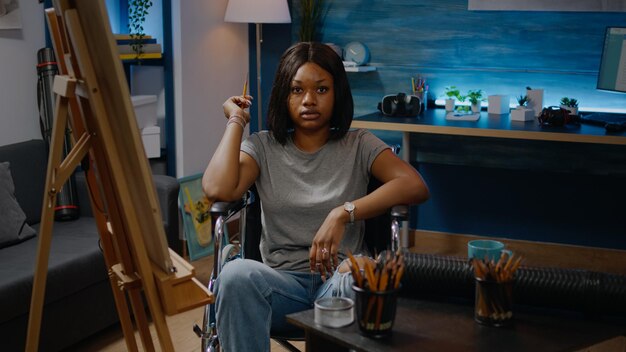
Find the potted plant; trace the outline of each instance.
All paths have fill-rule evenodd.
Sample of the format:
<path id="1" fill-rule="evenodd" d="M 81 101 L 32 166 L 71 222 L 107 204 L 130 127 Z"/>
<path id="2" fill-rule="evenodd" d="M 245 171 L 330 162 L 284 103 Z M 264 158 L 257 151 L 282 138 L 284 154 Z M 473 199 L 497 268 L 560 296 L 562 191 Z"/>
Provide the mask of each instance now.
<path id="1" fill-rule="evenodd" d="M 325 0 L 303 0 L 299 3 L 301 7 L 300 11 L 301 21 L 299 32 L 299 38 L 301 42 L 308 42 L 317 40 L 317 36 L 325 16 L 328 9 L 325 5 Z"/>
<path id="2" fill-rule="evenodd" d="M 466 96 L 471 105 L 471 109 L 473 113 L 477 113 L 481 111 L 481 102 L 485 100 L 483 92 L 479 89 L 480 90 L 469 90 Z"/>
<path id="3" fill-rule="evenodd" d="M 510 120 L 515 121 L 530 121 L 534 119 L 534 110 L 527 107 L 528 102 L 529 100 L 528 95 L 520 95 L 517 99 L 518 105 L 515 109 L 511 110 L 510 116 Z"/>
<path id="4" fill-rule="evenodd" d="M 577 99 L 565 97 L 563 97 L 560 102 L 560 107 L 564 109 L 568 110 L 571 115 L 577 115 L 578 113 L 578 103 Z"/>
<path id="5" fill-rule="evenodd" d="M 460 97 L 461 99 L 460 91 L 454 86 L 449 86 L 445 88 L 445 93 L 444 93 L 447 98 L 445 100 L 445 110 L 448 111 L 454 111 L 455 105 L 455 100 L 457 99 L 461 100 Z"/>
<path id="6" fill-rule="evenodd" d="M 469 114 L 470 112 L 470 106 L 468 105 L 463 104 L 458 106 L 454 109 L 457 113 Z M 460 103 L 464 103 L 467 97 L 468 96 L 460 94 L 456 96 L 458 97 L 457 98 Z"/>
<path id="7" fill-rule="evenodd" d="M 148 14 L 148 11 L 153 4 L 152 0 L 130 0 L 128 8 L 128 22 L 129 34 L 131 38 L 131 46 L 136 55 L 136 60 L 139 60 L 141 55 L 143 52 L 144 39 L 145 35 L 143 25 Z"/>

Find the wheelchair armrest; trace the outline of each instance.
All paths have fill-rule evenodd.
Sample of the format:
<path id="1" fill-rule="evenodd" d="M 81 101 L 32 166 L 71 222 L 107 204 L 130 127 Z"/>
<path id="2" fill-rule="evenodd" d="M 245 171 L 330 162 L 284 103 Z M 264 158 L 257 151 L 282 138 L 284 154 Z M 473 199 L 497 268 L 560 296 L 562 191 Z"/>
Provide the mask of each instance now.
<path id="1" fill-rule="evenodd" d="M 408 219 L 409 207 L 406 205 L 396 205 L 391 208 L 391 215 L 392 219 L 402 220 L 406 220 Z"/>
<path id="2" fill-rule="evenodd" d="M 252 192 L 248 191 L 241 199 L 235 201 L 227 202 L 214 202 L 210 210 L 210 211 L 213 216 L 224 216 L 227 218 L 237 213 L 243 209 L 254 201 L 254 196 Z"/>
<path id="3" fill-rule="evenodd" d="M 215 216 L 224 216 L 229 217 L 233 214 L 238 212 L 245 207 L 246 203 L 244 198 L 239 200 L 230 202 L 214 202 L 210 210 L 211 214 Z"/>

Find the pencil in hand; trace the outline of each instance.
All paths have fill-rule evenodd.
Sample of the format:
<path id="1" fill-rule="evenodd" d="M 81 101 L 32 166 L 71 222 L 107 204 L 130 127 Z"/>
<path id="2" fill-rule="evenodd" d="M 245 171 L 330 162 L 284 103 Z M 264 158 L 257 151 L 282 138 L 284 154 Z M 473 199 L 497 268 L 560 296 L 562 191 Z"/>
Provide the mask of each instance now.
<path id="1" fill-rule="evenodd" d="M 248 74 L 247 72 L 245 81 L 244 83 L 242 96 L 245 97 L 247 95 L 247 91 L 249 79 L 249 72 Z"/>
<path id="2" fill-rule="evenodd" d="M 248 101 L 247 103 L 247 99 L 249 81 L 249 73 L 247 73 L 246 76 L 243 87 L 243 89 L 241 97 L 244 101 L 238 104 L 240 108 L 244 110 L 245 112 L 249 112 L 250 103 Z"/>

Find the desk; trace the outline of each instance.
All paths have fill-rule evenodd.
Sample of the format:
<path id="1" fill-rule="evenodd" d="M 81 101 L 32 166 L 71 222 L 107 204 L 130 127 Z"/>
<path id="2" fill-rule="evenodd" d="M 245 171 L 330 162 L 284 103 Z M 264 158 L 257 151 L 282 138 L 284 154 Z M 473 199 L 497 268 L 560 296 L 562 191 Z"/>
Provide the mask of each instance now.
<path id="1" fill-rule="evenodd" d="M 386 117 L 377 112 L 355 117 L 350 127 L 377 130 L 402 132 L 402 159 L 417 166 L 422 162 L 428 170 L 443 170 L 439 166 L 464 167 L 450 170 L 462 172 L 469 171 L 469 178 L 464 178 L 460 173 L 457 180 L 450 177 L 447 181 L 461 180 L 451 186 L 456 190 L 444 194 L 443 175 L 436 173 L 429 175 L 440 177 L 432 183 L 431 192 L 438 192 L 438 203 L 422 207 L 420 211 L 428 214 L 423 228 L 440 231 L 476 234 L 492 234 L 516 236 L 523 236 L 520 231 L 509 232 L 502 222 L 489 222 L 488 213 L 495 211 L 502 219 L 506 216 L 516 228 L 522 228 L 527 221 L 521 216 L 536 207 L 522 191 L 532 183 L 540 181 L 539 175 L 546 175 L 548 180 L 566 176 L 569 180 L 596 181 L 609 176 L 606 184 L 618 185 L 617 192 L 600 187 L 599 193 L 583 192 L 585 201 L 607 200 L 607 214 L 613 214 L 613 208 L 623 208 L 621 201 L 625 183 L 614 181 L 617 177 L 626 177 L 626 133 L 607 133 L 604 128 L 585 124 L 560 127 L 542 127 L 535 121 L 510 121 L 508 114 L 501 115 L 489 114 L 483 110 L 479 121 L 447 121 L 445 109 L 428 109 L 420 117 L 406 118 Z M 485 204 L 502 204 L 502 208 L 492 209 L 497 206 L 481 205 L 480 209 L 487 211 L 479 213 L 475 205 L 463 200 L 460 205 L 455 203 L 455 195 L 464 199 L 475 199 L 476 191 L 463 192 L 462 185 L 477 181 L 477 167 L 484 173 L 480 181 L 493 180 L 492 187 L 499 192 L 510 189 L 513 197 L 505 201 L 497 200 L 494 196 L 485 200 Z M 588 224 L 598 220 L 602 232 L 614 233 L 616 228 L 623 228 L 623 224 L 610 220 L 605 222 L 597 207 L 593 209 L 590 202 L 582 204 L 582 209 L 591 216 Z M 596 230 L 590 225 L 583 225 L 575 230 L 573 243 L 589 245 L 582 231 Z M 532 182 L 515 178 L 499 178 L 510 174 L 501 170 L 521 170 Z M 569 235 L 558 232 L 547 240 L 572 244 L 564 240 Z M 471 218 L 462 211 L 462 207 L 473 206 L 473 214 L 480 216 Z M 532 225 L 531 233 L 541 233 L 548 230 Z M 537 220 L 554 227 L 552 220 L 542 217 Z M 407 230 L 403 230 L 402 245 L 408 245 Z M 567 189 L 557 187 L 553 193 L 569 194 Z M 566 219 L 571 215 L 558 212 L 560 218 Z M 543 204 L 560 204 L 550 199 Z M 510 214 L 500 210 L 508 207 L 512 210 Z M 447 214 L 445 227 L 443 217 L 437 214 Z M 583 183 L 586 191 L 591 183 Z M 608 192 L 620 194 L 613 198 Z"/>
<path id="2" fill-rule="evenodd" d="M 603 127 L 583 124 L 579 125 L 569 125 L 562 127 L 542 127 L 535 121 L 510 121 L 508 114 L 499 115 L 489 114 L 483 111 L 479 120 L 475 122 L 467 121 L 449 121 L 445 119 L 446 112 L 442 109 L 430 109 L 419 117 L 407 118 L 386 117 L 378 112 L 360 116 L 354 118 L 351 127 L 368 129 L 393 131 L 456 135 L 484 137 L 509 138 L 519 139 L 587 143 L 626 145 L 626 132 L 614 133 L 607 133 Z"/>
<path id="3" fill-rule="evenodd" d="M 529 313 L 516 313 L 514 325 L 504 328 L 498 328 L 482 326 L 473 320 L 473 306 L 458 304 L 400 298 L 392 336 L 385 340 L 370 339 L 360 334 L 356 322 L 346 327 L 336 329 L 319 326 L 314 323 L 314 311 L 310 310 L 288 315 L 287 321 L 305 330 L 307 351 L 319 351 L 328 352 L 353 350 L 360 351 L 510 351 L 574 351 L 602 343 L 611 343 L 620 348 L 607 350 L 624 351 L 624 335 L 626 327 L 585 320 L 567 315 L 548 315 Z"/>
<path id="4" fill-rule="evenodd" d="M 626 132 L 614 133 L 607 133 L 603 127 L 582 124 L 578 125 L 569 125 L 562 127 L 542 127 L 535 121 L 510 121 L 508 114 L 499 115 L 489 114 L 483 111 L 479 120 L 475 122 L 465 121 L 449 121 L 445 119 L 446 111 L 442 109 L 429 109 L 422 116 L 409 118 L 386 117 L 379 112 L 356 117 L 352 121 L 351 127 L 376 130 L 395 131 L 403 132 L 403 159 L 408 162 L 410 146 L 409 133 L 421 133 L 484 137 L 565 142 L 588 143 L 618 145 L 626 145 Z"/>

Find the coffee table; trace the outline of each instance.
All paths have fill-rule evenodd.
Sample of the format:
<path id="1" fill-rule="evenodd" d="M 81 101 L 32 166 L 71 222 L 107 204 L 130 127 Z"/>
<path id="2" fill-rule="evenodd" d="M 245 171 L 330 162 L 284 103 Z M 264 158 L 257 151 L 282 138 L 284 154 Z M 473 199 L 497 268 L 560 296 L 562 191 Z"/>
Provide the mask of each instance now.
<path id="1" fill-rule="evenodd" d="M 579 313 L 546 310 L 526 307 L 522 312 L 515 312 L 514 322 L 511 326 L 498 328 L 479 325 L 473 318 L 473 306 L 461 303 L 399 298 L 397 313 L 392 335 L 386 339 L 374 339 L 361 335 L 355 322 L 344 328 L 327 328 L 314 323 L 314 311 L 310 310 L 288 315 L 287 321 L 305 330 L 307 351 L 333 352 L 350 350 L 361 351 L 534 351 L 576 351 L 608 341 L 615 345 L 625 343 L 626 326 L 624 322 L 610 323 L 584 319 Z"/>

